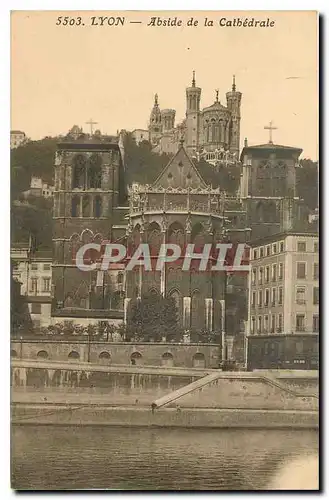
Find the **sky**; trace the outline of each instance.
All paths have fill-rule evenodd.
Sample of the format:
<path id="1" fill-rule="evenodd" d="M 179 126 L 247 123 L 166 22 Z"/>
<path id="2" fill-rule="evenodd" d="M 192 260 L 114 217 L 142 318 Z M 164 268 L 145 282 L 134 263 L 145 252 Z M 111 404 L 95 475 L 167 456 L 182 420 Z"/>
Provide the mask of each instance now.
<path id="1" fill-rule="evenodd" d="M 70 26 L 56 25 L 57 19 L 64 12 L 46 11 L 16 11 L 11 13 L 11 129 L 23 130 L 31 140 L 65 133 L 75 124 L 89 132 L 88 120 L 92 118 L 103 133 L 112 134 L 121 129 L 147 128 L 155 93 L 159 93 L 159 107 L 176 109 L 176 122 L 182 121 L 186 112 L 185 89 L 191 84 L 192 70 L 196 71 L 196 84 L 202 88 L 201 107 L 209 106 L 215 101 L 215 89 L 219 89 L 219 99 L 226 105 L 225 93 L 231 89 L 232 75 L 236 75 L 237 90 L 242 91 L 241 124 L 241 145 L 247 136 L 249 145 L 267 143 L 270 134 L 264 128 L 271 120 L 277 128 L 273 133 L 273 142 L 303 148 L 302 157 L 318 160 L 318 83 L 317 18 L 315 12 L 286 12 L 268 11 L 222 12 L 218 11 L 150 12 L 132 11 L 110 12 L 77 11 L 65 12 L 71 19 L 80 16 L 83 26 Z M 275 21 L 273 28 L 221 27 L 217 24 L 222 17 L 231 20 L 237 18 Z M 124 26 L 110 26 L 91 25 L 91 16 L 125 16 Z M 182 20 L 182 27 L 156 27 L 147 25 L 154 16 L 165 19 L 177 17 Z M 185 24 L 192 17 L 199 22 L 197 27 L 190 27 Z M 205 17 L 214 21 L 214 26 L 204 26 Z M 131 25 L 130 21 L 142 21 Z"/>

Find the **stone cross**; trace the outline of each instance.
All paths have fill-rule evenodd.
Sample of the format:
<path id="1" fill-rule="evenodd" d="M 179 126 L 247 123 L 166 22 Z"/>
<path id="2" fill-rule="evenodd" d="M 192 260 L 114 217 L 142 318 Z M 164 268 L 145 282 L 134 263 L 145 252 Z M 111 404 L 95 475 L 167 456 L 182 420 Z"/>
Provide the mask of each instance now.
<path id="1" fill-rule="evenodd" d="M 93 125 L 99 124 L 97 123 L 99 122 L 94 122 L 91 118 L 90 120 L 85 123 L 89 125 L 90 125 L 90 130 L 92 136 L 93 134 Z"/>
<path id="2" fill-rule="evenodd" d="M 271 120 L 268 126 L 264 126 L 264 129 L 269 130 L 269 144 L 273 144 L 272 135 L 272 131 L 274 130 L 278 130 L 276 129 L 278 128 L 273 126 L 273 122 Z"/>

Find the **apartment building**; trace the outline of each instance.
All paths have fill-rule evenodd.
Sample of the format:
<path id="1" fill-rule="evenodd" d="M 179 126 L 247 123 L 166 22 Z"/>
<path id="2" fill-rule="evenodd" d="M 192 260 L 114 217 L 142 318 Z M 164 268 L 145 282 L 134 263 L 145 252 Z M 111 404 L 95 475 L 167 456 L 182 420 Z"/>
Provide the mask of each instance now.
<path id="1" fill-rule="evenodd" d="M 21 283 L 21 295 L 26 296 L 31 317 L 33 324 L 36 329 L 50 325 L 51 311 L 52 273 L 51 268 L 52 262 L 51 251 L 37 251 L 32 256 L 27 245 L 26 246 L 16 247 L 11 249 L 11 258 L 14 263 L 13 276 L 17 281 Z"/>
<path id="2" fill-rule="evenodd" d="M 307 233 L 287 232 L 260 239 L 251 243 L 251 271 L 250 275 L 248 335 L 319 333 L 319 241 L 317 233 Z"/>

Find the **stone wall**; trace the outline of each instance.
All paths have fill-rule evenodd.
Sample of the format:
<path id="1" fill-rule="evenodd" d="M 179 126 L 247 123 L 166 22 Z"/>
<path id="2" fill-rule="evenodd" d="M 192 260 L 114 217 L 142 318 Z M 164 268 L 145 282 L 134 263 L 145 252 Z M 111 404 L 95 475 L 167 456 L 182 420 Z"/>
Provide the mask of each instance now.
<path id="1" fill-rule="evenodd" d="M 31 359 L 46 359 L 56 361 L 65 361 L 69 360 L 104 364 L 150 366 L 167 366 L 207 368 L 217 368 L 220 360 L 220 347 L 215 344 L 176 344 L 154 343 L 134 343 L 83 342 L 36 340 L 37 341 L 11 341 L 11 354 L 12 358 Z"/>

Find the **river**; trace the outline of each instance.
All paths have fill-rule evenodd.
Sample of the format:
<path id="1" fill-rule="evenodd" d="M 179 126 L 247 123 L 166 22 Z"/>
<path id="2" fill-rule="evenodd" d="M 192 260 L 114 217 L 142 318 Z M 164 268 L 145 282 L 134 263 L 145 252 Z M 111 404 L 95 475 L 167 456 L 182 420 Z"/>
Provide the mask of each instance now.
<path id="1" fill-rule="evenodd" d="M 137 490 L 257 490 L 265 488 L 278 467 L 289 458 L 318 453 L 318 432 L 310 430 L 253 430 L 195 429 L 96 427 L 28 426 L 12 426 L 12 488 L 17 489 L 43 490 L 102 489 Z"/>

